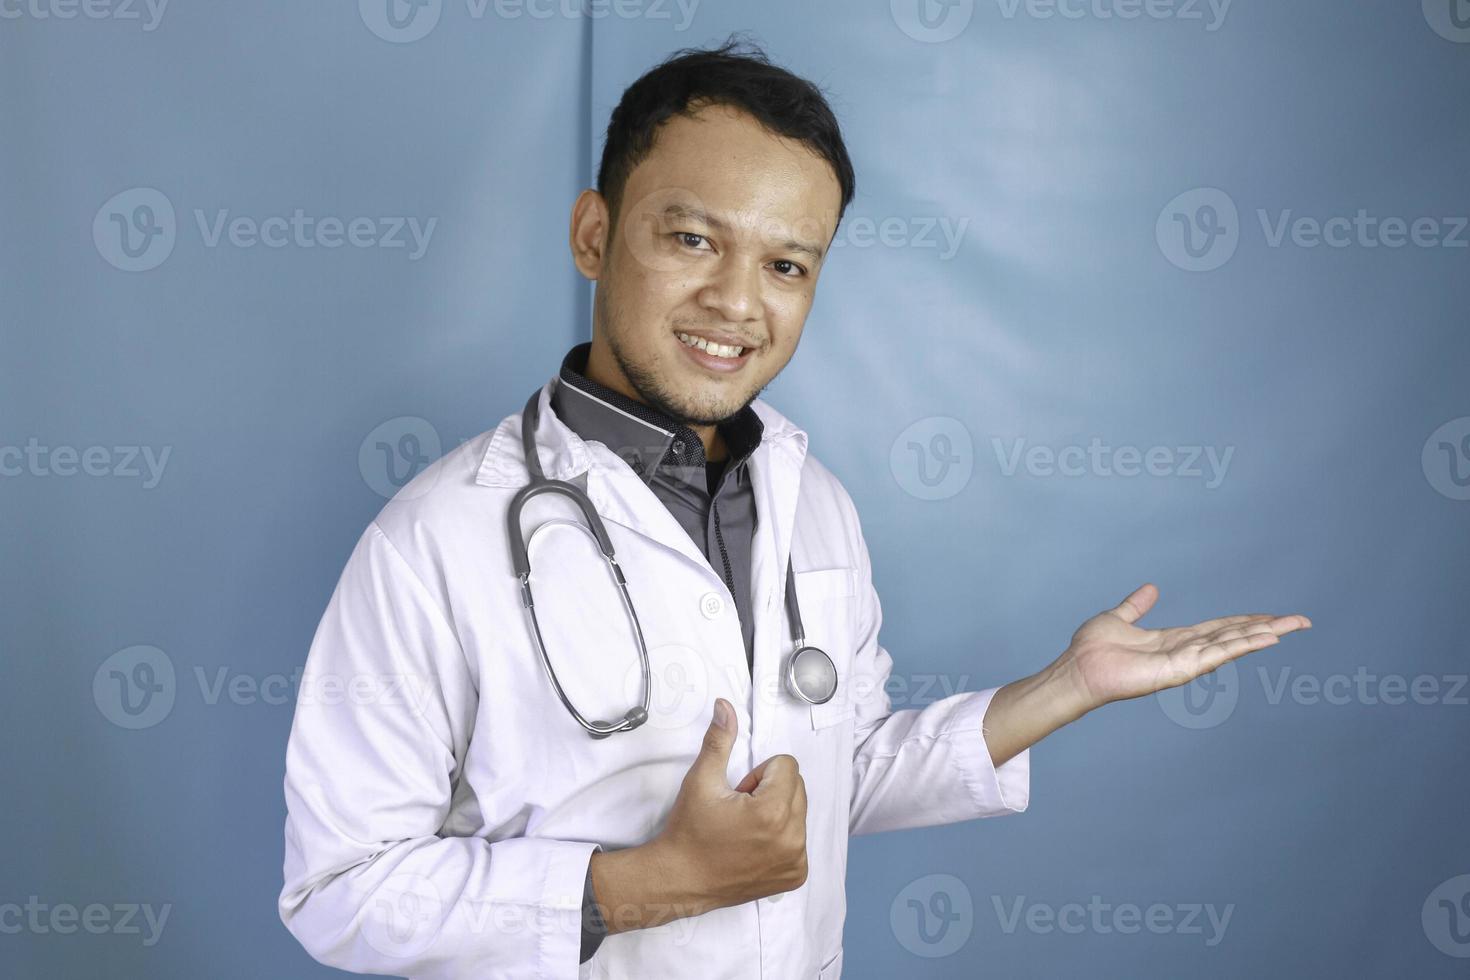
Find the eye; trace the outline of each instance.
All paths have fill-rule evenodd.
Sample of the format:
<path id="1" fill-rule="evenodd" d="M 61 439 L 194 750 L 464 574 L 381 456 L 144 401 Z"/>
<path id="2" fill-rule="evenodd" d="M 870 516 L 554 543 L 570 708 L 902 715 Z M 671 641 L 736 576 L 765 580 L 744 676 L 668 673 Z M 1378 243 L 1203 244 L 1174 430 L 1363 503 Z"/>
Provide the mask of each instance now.
<path id="1" fill-rule="evenodd" d="M 682 244 L 692 248 L 697 248 L 697 244 L 691 245 L 688 239 L 694 239 L 700 242 L 705 241 L 704 236 L 695 233 L 679 232 L 675 232 L 671 235 Z"/>
<path id="2" fill-rule="evenodd" d="M 802 277 L 807 274 L 806 270 L 801 266 L 789 260 L 776 260 L 775 266 L 787 266 L 794 270 L 796 274 L 789 277 L 796 278 Z"/>

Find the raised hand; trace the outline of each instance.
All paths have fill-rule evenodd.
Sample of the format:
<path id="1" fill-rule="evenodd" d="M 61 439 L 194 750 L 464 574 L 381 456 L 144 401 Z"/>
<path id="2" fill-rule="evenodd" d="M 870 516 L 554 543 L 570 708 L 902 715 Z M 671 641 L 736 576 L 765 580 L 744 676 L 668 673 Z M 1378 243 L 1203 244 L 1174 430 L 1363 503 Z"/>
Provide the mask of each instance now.
<path id="1" fill-rule="evenodd" d="M 1158 600 L 1158 589 L 1146 583 L 1123 600 L 1119 605 L 1087 620 L 1077 631 L 1054 668 L 1074 685 L 1086 711 L 1114 701 L 1134 698 L 1184 684 L 1240 656 L 1276 644 L 1281 635 L 1311 627 L 1311 621 L 1304 615 L 1245 614 L 1212 619 L 1190 626 L 1149 629 L 1135 625 Z"/>

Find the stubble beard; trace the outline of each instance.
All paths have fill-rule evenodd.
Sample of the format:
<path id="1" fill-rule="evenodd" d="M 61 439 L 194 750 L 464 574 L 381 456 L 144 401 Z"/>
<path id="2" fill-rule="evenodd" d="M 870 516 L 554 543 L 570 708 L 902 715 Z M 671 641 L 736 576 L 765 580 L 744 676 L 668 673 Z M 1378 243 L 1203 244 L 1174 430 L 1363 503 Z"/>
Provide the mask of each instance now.
<path id="1" fill-rule="evenodd" d="M 638 363 L 629 356 L 622 342 L 624 324 L 611 308 L 613 304 L 605 301 L 599 288 L 595 305 L 610 352 L 619 368 L 641 400 L 684 425 L 719 425 L 745 409 L 765 389 L 764 384 L 753 391 L 738 404 L 731 406 L 726 400 L 710 398 L 699 402 L 692 402 L 674 390 L 653 366 Z"/>

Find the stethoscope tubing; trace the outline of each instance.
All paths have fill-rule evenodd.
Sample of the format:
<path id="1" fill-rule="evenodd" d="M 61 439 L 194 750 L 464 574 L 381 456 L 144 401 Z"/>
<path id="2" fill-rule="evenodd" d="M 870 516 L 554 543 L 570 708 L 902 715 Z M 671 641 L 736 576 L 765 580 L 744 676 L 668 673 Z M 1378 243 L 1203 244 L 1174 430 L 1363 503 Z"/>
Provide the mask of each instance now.
<path id="1" fill-rule="evenodd" d="M 647 720 L 651 694 L 651 666 L 643 632 L 611 539 L 594 505 L 581 488 L 567 481 L 546 479 L 535 443 L 540 393 L 539 388 L 529 399 L 522 413 L 522 438 L 524 455 L 530 481 L 514 495 L 507 511 L 507 526 L 514 572 L 520 582 L 523 605 L 543 669 L 557 697 L 580 726 L 596 739 L 639 727 Z M 562 686 L 550 662 L 536 613 L 530 581 L 531 567 L 529 550 L 521 528 L 521 515 L 526 504 L 542 494 L 559 494 L 572 499 L 583 515 L 586 525 L 570 522 L 593 537 L 617 585 L 626 614 L 632 623 L 639 650 L 642 695 L 640 705 L 628 710 L 619 722 L 589 720 L 576 708 Z M 796 592 L 789 554 L 786 582 L 786 605 L 795 647 L 783 673 L 787 688 L 798 698 L 814 705 L 828 702 L 836 693 L 836 674 L 830 657 L 818 647 L 806 645 Z M 833 681 L 823 696 L 813 696 L 804 691 L 796 675 L 798 657 L 809 651 L 825 659 Z"/>

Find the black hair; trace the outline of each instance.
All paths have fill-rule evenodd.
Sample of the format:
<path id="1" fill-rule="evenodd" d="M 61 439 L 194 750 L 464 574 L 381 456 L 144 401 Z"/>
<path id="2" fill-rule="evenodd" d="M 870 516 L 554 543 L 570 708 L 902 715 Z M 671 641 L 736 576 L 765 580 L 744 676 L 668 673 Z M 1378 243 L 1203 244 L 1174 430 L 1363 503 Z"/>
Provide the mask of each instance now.
<path id="1" fill-rule="evenodd" d="M 690 116 L 699 109 L 716 104 L 739 108 L 756 118 L 769 132 L 804 143 L 832 166 L 842 191 L 837 223 L 854 197 L 855 175 L 835 116 L 818 86 L 772 63 L 757 45 L 744 46 L 733 33 L 720 47 L 709 49 L 685 48 L 675 52 L 628 87 L 612 113 L 607 129 L 595 188 L 606 200 L 614 226 L 628 176 L 652 151 L 658 127 L 675 114 Z"/>

